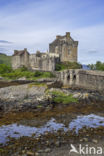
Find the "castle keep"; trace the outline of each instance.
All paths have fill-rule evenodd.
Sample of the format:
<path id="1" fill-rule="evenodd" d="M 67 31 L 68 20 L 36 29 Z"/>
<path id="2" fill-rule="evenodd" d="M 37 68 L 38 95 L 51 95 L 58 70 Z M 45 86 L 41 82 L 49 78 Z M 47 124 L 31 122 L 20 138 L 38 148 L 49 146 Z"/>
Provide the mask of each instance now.
<path id="1" fill-rule="evenodd" d="M 49 44 L 49 52 L 44 53 L 39 51 L 33 54 L 28 54 L 30 53 L 26 50 L 28 49 L 21 50 L 23 51 L 14 50 L 14 53 L 12 57 L 12 65 L 13 69 L 16 69 L 21 67 L 24 66 L 34 71 L 38 70 L 43 71 L 54 71 L 56 63 L 65 62 L 77 62 L 77 55 L 78 41 L 74 41 L 71 37 L 69 32 L 67 32 L 65 36 L 56 36 L 56 38 L 53 42 Z M 57 82 L 62 82 L 63 86 L 68 87 L 75 87 L 87 89 L 94 90 L 104 91 L 104 72 L 98 71 L 93 71 L 89 70 L 89 71 L 81 69 L 68 69 L 58 72 L 57 72 L 56 76 Z"/>
<path id="2" fill-rule="evenodd" d="M 63 62 L 77 62 L 77 55 L 78 41 L 74 41 L 70 35 L 70 34 L 68 31 L 65 36 L 56 36 L 56 38 L 53 42 L 49 44 L 49 52 L 44 53 L 39 51 L 33 54 L 28 54 L 30 53 L 26 50 L 28 49 L 21 50 L 23 51 L 14 50 L 14 53 L 12 57 L 12 65 L 13 69 L 15 69 L 19 68 L 23 66 L 27 67 L 29 69 L 33 70 L 50 71 L 54 71 L 56 63 Z"/>

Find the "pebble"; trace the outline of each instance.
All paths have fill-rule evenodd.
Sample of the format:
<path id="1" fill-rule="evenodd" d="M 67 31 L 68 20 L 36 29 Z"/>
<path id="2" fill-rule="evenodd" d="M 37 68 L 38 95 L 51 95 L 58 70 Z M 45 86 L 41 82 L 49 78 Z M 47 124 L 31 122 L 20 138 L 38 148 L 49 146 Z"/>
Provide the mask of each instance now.
<path id="1" fill-rule="evenodd" d="M 46 144 L 49 145 L 50 144 L 49 141 L 46 141 Z"/>
<path id="2" fill-rule="evenodd" d="M 24 150 L 22 150 L 23 155 L 26 151 Z"/>
<path id="3" fill-rule="evenodd" d="M 35 156 L 39 156 L 39 153 L 37 152 L 36 151 Z"/>
<path id="4" fill-rule="evenodd" d="M 27 151 L 27 156 L 34 156 L 34 153 L 30 151 Z"/>
<path id="5" fill-rule="evenodd" d="M 38 153 L 44 153 L 44 151 L 43 150 L 39 150 Z"/>
<path id="6" fill-rule="evenodd" d="M 83 141 L 88 142 L 88 138 L 83 138 Z"/>
<path id="7" fill-rule="evenodd" d="M 60 147 L 61 143 L 58 141 L 55 142 L 56 147 Z"/>
<path id="8" fill-rule="evenodd" d="M 46 148 L 45 151 L 47 153 L 48 153 L 52 150 L 50 148 Z"/>
<path id="9" fill-rule="evenodd" d="M 94 143 L 98 143 L 98 140 L 93 139 L 92 142 Z"/>

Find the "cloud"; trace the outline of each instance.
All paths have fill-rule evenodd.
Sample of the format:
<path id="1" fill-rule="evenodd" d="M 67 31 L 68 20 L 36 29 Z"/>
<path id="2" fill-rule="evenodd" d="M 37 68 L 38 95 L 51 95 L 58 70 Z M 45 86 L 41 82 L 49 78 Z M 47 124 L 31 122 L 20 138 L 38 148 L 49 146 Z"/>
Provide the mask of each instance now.
<path id="1" fill-rule="evenodd" d="M 104 46 L 103 42 L 104 38 L 104 24 L 100 24 L 102 25 L 96 25 L 83 28 L 72 30 L 72 34 L 73 38 L 74 38 L 79 41 L 79 61 L 85 63 L 90 63 L 91 61 L 91 63 L 95 62 L 94 63 L 98 60 L 100 60 L 104 62 Z"/>
<path id="2" fill-rule="evenodd" d="M 7 44 L 11 44 L 13 43 L 8 41 L 2 40 L 0 40 L 0 43 L 4 44 L 2 43 Z"/>
<path id="3" fill-rule="evenodd" d="M 103 1 L 98 2 L 98 0 L 89 0 L 85 1 L 81 0 L 56 0 L 52 1 L 48 0 L 30 0 L 28 1 L 24 0 L 12 1 L 14 0 L 5 1 L 1 0 L 0 3 L 0 39 L 15 42 L 11 46 L 5 47 L 8 48 L 8 54 L 13 54 L 13 49 L 22 49 L 26 47 L 33 54 L 37 49 L 42 51 L 46 51 L 50 42 L 52 42 L 57 34 L 63 35 L 67 32 L 70 31 L 73 38 L 79 41 L 79 62 L 84 63 L 96 62 L 98 60 L 104 61 L 103 54 L 104 56 L 104 47 L 103 43 L 104 39 L 104 23 L 103 19 L 104 9 Z M 91 51 L 97 51 L 96 52 Z"/>
<path id="4" fill-rule="evenodd" d="M 100 53 L 96 50 L 92 50 L 88 51 L 88 54 L 94 54 L 94 55 L 98 53 Z"/>

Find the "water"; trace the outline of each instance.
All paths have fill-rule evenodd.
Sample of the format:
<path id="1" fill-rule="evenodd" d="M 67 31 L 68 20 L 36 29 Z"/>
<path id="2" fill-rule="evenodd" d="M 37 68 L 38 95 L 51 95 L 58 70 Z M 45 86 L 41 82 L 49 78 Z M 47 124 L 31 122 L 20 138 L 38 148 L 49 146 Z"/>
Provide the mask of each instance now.
<path id="1" fill-rule="evenodd" d="M 91 70 L 89 66 L 88 65 L 84 65 L 83 63 L 82 68 L 82 69 L 87 70 Z"/>
<path id="2" fill-rule="evenodd" d="M 24 136 L 32 136 L 32 134 L 35 134 L 35 138 L 36 137 L 39 135 L 41 135 L 45 133 L 46 132 L 52 132 L 52 133 L 56 132 L 60 129 L 63 129 L 65 131 L 66 129 L 64 125 L 65 124 L 59 123 L 58 124 L 54 118 L 52 118 L 52 119 L 48 121 L 45 125 L 39 128 L 27 126 L 14 124 L 9 125 L 0 127 L 0 143 L 5 144 L 8 140 L 9 142 L 9 140 L 8 136 L 14 138 L 18 138 Z"/>
<path id="3" fill-rule="evenodd" d="M 89 114 L 91 115 L 79 116 L 75 119 L 70 122 L 68 127 L 67 127 L 62 123 L 57 123 L 57 121 L 53 118 L 50 120 L 44 125 L 38 128 L 37 127 L 33 127 L 22 125 L 13 124 L 9 125 L 4 125 L 0 127 L 0 143 L 5 144 L 8 140 L 9 142 L 9 138 L 7 137 L 18 138 L 24 136 L 26 136 L 31 137 L 33 133 L 34 135 L 35 133 L 34 137 L 38 137 L 38 135 L 43 135 L 46 133 L 44 132 L 49 132 L 54 133 L 61 129 L 61 130 L 65 132 L 75 130 L 75 131 L 78 135 L 78 131 L 84 127 L 86 126 L 87 128 L 91 127 L 96 128 L 100 126 L 104 126 L 104 117 L 98 116 L 93 114 Z"/>
<path id="4" fill-rule="evenodd" d="M 77 119 L 74 119 L 69 125 L 69 129 L 71 130 L 75 129 L 75 132 L 78 133 L 78 131 L 84 127 L 89 128 L 96 128 L 100 126 L 104 126 L 104 117 L 98 116 L 93 114 L 89 114 L 91 115 L 79 116 L 78 115 Z"/>

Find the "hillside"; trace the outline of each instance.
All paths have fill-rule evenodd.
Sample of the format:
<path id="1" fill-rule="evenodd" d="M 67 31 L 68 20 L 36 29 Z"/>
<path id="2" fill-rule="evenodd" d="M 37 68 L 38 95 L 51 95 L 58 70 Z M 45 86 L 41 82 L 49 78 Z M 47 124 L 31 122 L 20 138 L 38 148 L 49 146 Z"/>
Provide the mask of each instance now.
<path id="1" fill-rule="evenodd" d="M 11 64 L 11 56 L 7 56 L 6 54 L 0 53 L 0 64 L 12 65 Z"/>

